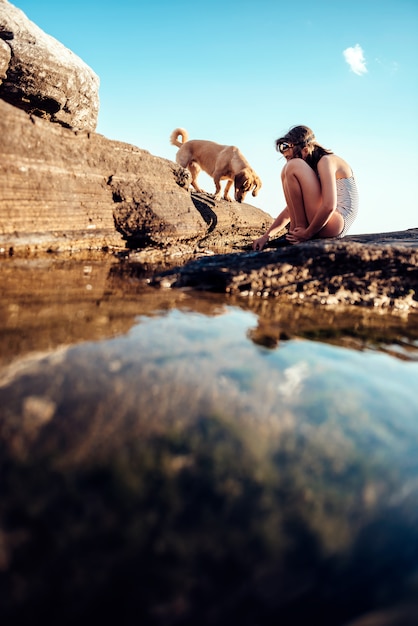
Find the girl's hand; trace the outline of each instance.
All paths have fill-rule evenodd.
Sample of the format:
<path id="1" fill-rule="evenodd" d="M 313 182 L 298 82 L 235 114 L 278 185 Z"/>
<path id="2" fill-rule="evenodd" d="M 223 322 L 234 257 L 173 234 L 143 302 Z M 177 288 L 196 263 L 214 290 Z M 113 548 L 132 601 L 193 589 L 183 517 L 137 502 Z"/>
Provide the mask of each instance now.
<path id="1" fill-rule="evenodd" d="M 293 244 L 298 244 L 311 239 L 307 229 L 300 227 L 296 227 L 290 230 L 286 237 L 289 242 Z"/>
<path id="2" fill-rule="evenodd" d="M 269 235 L 266 234 L 256 240 L 253 241 L 252 248 L 254 250 L 259 250 L 261 251 L 269 240 Z"/>

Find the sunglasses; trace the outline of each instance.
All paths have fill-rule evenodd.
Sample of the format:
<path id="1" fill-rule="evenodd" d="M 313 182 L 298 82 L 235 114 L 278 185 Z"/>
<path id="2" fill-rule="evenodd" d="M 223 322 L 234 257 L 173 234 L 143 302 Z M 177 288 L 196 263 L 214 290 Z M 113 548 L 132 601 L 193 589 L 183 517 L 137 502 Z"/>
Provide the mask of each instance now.
<path id="1" fill-rule="evenodd" d="M 281 142 L 278 147 L 280 152 L 282 154 L 294 146 L 293 145 L 286 142 Z"/>

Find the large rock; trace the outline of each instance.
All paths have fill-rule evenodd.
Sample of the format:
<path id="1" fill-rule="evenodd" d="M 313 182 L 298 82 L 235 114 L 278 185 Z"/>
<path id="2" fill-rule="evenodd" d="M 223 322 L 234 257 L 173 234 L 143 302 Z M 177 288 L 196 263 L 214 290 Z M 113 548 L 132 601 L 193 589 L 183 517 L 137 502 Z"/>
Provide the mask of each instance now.
<path id="1" fill-rule="evenodd" d="M 48 35 L 26 17 L 24 13 L 6 0 L 0 0 L 0 49 L 0 97 L 20 108 L 65 126 L 77 129 L 92 130 L 96 129 L 99 107 L 99 77 L 80 58 L 54 38 Z"/>
<path id="2" fill-rule="evenodd" d="M 187 171 L 170 161 L 156 157 L 132 145 L 110 140 L 93 132 L 96 126 L 99 102 L 98 95 L 99 80 L 95 73 L 67 48 L 41 30 L 20 11 L 6 0 L 0 0 L 0 185 L 0 249 L 2 253 L 74 250 L 84 248 L 124 247 L 124 239 L 128 246 L 160 250 L 177 244 L 190 255 L 196 245 L 230 246 L 242 238 L 259 236 L 272 220 L 269 215 L 251 206 L 215 201 L 206 194 L 191 194 L 188 190 L 189 176 Z"/>
<path id="3" fill-rule="evenodd" d="M 256 235 L 272 218 L 259 209 L 246 205 L 221 201 L 216 203 L 209 196 L 192 194 L 188 191 L 188 173 L 171 161 L 159 158 L 130 144 L 109 140 L 99 134 L 73 131 L 26 113 L 0 100 L 0 246 L 4 253 L 21 251 L 70 250 L 84 248 L 125 247 L 125 239 L 130 246 L 145 246 L 166 247 L 183 241 L 192 247 L 216 231 L 221 238 L 226 232 L 233 238 L 238 232 Z"/>

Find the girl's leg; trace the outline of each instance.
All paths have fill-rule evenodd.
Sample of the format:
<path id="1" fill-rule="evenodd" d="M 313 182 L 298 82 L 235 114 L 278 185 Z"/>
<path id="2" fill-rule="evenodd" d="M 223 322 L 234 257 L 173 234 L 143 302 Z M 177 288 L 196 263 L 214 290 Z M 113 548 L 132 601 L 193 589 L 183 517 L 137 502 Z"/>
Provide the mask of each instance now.
<path id="1" fill-rule="evenodd" d="M 313 217 L 321 205 L 321 189 L 318 177 L 312 169 L 303 159 L 296 158 L 287 162 L 282 171 L 282 181 L 283 189 L 289 211 L 291 228 L 300 227 L 307 228 Z"/>

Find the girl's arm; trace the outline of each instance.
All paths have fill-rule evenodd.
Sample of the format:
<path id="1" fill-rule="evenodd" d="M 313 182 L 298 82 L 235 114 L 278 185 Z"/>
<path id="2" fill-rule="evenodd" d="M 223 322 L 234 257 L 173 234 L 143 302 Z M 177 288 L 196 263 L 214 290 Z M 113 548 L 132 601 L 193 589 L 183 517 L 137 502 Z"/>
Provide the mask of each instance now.
<path id="1" fill-rule="evenodd" d="M 287 206 L 277 217 L 263 236 L 254 241 L 252 245 L 253 250 L 262 250 L 270 238 L 270 236 L 273 236 L 285 228 L 285 227 L 290 221 L 289 212 Z"/>

